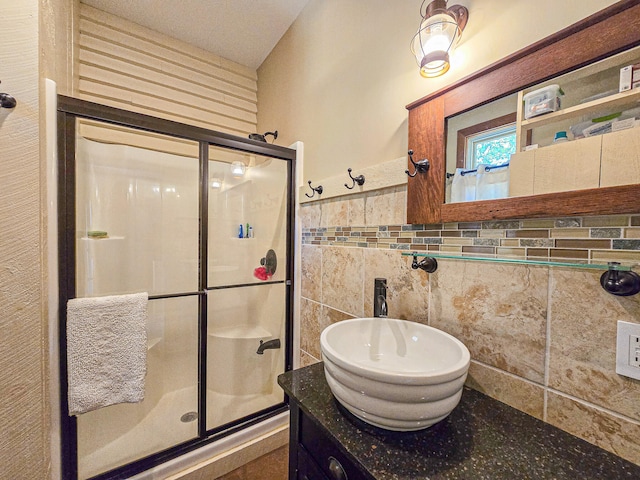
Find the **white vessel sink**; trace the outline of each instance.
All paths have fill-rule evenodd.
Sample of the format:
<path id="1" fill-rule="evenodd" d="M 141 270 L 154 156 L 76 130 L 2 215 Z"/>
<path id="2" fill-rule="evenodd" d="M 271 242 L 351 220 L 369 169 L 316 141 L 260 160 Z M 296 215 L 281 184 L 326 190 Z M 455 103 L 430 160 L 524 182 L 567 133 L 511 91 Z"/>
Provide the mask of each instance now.
<path id="1" fill-rule="evenodd" d="M 409 321 L 386 318 L 360 318 L 338 322 L 328 327 L 321 333 L 321 348 L 326 379 L 334 396 L 346 409 L 365 422 L 388 430 L 409 431 L 426 428 L 445 418 L 458 404 L 469 367 L 470 355 L 465 345 L 453 336 L 432 327 Z"/>

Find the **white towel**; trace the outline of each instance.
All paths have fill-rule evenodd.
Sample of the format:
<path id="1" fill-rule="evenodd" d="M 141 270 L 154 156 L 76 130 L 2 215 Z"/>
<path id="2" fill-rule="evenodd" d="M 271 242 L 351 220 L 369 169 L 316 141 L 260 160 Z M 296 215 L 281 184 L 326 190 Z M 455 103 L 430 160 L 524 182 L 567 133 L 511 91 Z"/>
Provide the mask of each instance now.
<path id="1" fill-rule="evenodd" d="M 148 293 L 137 294 L 73 299 L 67 303 L 67 342 L 69 415 L 76 415 L 118 403 L 136 403 L 144 400 L 144 380 L 146 373 L 147 336 L 146 328 Z"/>

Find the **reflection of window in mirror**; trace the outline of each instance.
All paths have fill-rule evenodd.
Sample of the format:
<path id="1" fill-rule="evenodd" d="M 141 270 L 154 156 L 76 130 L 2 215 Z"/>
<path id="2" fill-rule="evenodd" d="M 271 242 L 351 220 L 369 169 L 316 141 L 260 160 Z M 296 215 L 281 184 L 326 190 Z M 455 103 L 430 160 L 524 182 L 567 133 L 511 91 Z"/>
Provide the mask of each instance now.
<path id="1" fill-rule="evenodd" d="M 458 131 L 458 146 L 456 167 L 467 169 L 476 169 L 478 165 L 496 166 L 505 164 L 509 161 L 510 157 L 516 150 L 516 114 L 514 113 L 475 125 Z"/>
<path id="2" fill-rule="evenodd" d="M 517 95 L 513 94 L 490 103 L 447 119 L 447 135 L 446 158 L 447 168 L 446 203 L 481 199 L 504 198 L 508 193 L 508 168 L 492 169 L 491 167 L 507 164 L 516 147 L 516 117 Z M 490 171 L 499 175 L 484 175 L 484 170 L 479 177 L 476 172 L 478 165 L 488 166 Z M 452 186 L 455 179 L 456 185 L 455 191 L 452 199 Z M 501 186 L 498 177 L 504 177 Z M 488 179 L 490 185 L 485 184 Z"/>

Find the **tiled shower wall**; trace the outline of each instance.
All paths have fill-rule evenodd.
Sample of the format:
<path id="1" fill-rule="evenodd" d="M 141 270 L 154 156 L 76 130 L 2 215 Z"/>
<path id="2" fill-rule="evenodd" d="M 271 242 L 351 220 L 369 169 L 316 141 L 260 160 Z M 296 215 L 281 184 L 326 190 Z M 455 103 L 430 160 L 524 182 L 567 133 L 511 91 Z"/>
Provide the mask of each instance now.
<path id="1" fill-rule="evenodd" d="M 523 258 L 560 257 L 640 261 L 640 215 L 573 218 L 418 226 L 406 225 L 406 187 L 397 187 L 302 205 L 303 240 L 302 253 L 301 356 L 303 366 L 320 360 L 319 334 L 326 325 L 348 318 L 372 315 L 374 277 L 387 277 L 389 316 L 429 324 L 460 338 L 470 349 L 472 360 L 467 385 L 640 465 L 640 381 L 615 374 L 616 321 L 640 322 L 640 295 L 619 298 L 604 291 L 599 284 L 600 271 L 587 271 L 571 268 L 439 260 L 438 270 L 432 274 L 410 268 L 411 258 L 401 256 L 401 251 L 426 250 L 489 253 L 519 256 Z"/>

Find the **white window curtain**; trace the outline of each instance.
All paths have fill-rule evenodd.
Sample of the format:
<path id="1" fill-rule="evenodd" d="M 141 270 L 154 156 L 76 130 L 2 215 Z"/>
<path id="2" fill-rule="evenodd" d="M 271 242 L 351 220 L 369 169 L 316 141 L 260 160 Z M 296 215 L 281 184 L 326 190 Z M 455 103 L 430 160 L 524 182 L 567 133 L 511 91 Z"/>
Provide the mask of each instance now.
<path id="1" fill-rule="evenodd" d="M 470 171 L 466 172 L 462 169 L 458 168 L 452 181 L 451 194 L 451 203 L 479 200 L 487 200 L 508 197 L 509 187 L 509 167 L 493 168 L 487 169 L 485 165 L 479 165 L 476 171 Z"/>
<path id="2" fill-rule="evenodd" d="M 464 170 L 465 169 L 457 168 L 452 182 L 451 199 L 452 203 L 471 201 L 476 200 L 476 172 L 471 172 L 463 174 Z"/>
<path id="3" fill-rule="evenodd" d="M 509 188 L 509 167 L 498 168 L 494 168 L 487 170 L 484 165 L 479 165 L 476 177 L 476 200 L 487 200 L 491 199 L 504 198 L 508 196 Z"/>

